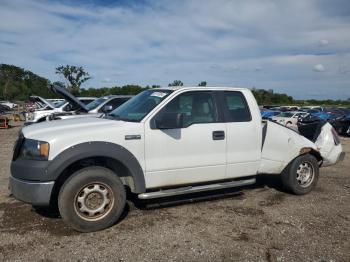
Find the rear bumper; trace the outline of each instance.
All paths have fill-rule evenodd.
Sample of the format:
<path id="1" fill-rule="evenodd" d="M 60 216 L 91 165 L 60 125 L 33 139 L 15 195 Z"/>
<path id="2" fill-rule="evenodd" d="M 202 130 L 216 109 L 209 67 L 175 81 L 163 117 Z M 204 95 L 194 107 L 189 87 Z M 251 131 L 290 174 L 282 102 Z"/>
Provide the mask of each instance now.
<path id="1" fill-rule="evenodd" d="M 42 182 L 37 182 L 18 179 L 10 176 L 9 186 L 11 192 L 15 198 L 26 203 L 38 206 L 49 206 L 50 202 L 51 193 L 54 185 L 54 181 Z"/>

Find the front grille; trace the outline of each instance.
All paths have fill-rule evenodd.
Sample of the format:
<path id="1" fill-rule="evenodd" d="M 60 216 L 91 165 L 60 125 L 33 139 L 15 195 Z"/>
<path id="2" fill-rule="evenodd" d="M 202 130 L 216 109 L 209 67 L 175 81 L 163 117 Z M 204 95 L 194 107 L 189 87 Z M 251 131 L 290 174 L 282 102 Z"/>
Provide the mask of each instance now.
<path id="1" fill-rule="evenodd" d="M 23 143 L 25 138 L 24 137 L 22 133 L 20 133 L 15 143 L 13 150 L 13 159 L 11 160 L 15 161 L 16 160 L 20 153 L 21 147 Z"/>

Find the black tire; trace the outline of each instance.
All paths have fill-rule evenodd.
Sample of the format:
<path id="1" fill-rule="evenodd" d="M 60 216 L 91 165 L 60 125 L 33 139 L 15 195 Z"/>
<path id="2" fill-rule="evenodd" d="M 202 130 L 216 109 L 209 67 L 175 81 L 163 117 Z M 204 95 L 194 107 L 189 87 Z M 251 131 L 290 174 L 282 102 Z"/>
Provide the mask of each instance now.
<path id="1" fill-rule="evenodd" d="M 308 193 L 313 190 L 317 183 L 319 174 L 319 168 L 317 160 L 314 156 L 309 154 L 305 154 L 298 157 L 293 160 L 281 174 L 281 179 L 284 186 L 287 190 L 297 195 L 303 195 Z M 312 178 L 308 175 L 310 170 L 312 170 Z"/>
<path id="2" fill-rule="evenodd" d="M 126 201 L 126 195 L 125 188 L 120 179 L 114 172 L 106 168 L 98 166 L 90 166 L 77 171 L 65 181 L 59 192 L 58 201 L 59 212 L 64 221 L 74 229 L 80 232 L 91 232 L 101 230 L 109 227 L 116 223 L 124 209 Z M 94 203 L 97 207 L 91 207 Z"/>

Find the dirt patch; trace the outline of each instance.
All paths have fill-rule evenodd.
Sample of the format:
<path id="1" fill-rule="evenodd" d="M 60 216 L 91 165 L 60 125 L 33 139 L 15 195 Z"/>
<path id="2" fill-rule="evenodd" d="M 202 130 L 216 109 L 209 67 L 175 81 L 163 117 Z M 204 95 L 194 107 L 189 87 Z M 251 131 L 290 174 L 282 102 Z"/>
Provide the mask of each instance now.
<path id="1" fill-rule="evenodd" d="M 33 231 L 41 231 L 46 232 L 53 235 L 66 236 L 77 234 L 77 233 L 63 223 L 62 219 L 58 218 L 56 214 L 45 213 L 49 217 L 45 217 L 42 210 L 38 212 L 29 205 L 18 202 L 11 202 L 9 203 L 0 203 L 0 210 L 3 214 L 0 221 L 1 221 L 0 232 L 5 233 L 14 233 L 23 235 L 29 233 Z"/>
<path id="2" fill-rule="evenodd" d="M 249 216 L 254 216 L 252 217 L 261 216 L 265 214 L 263 210 L 255 208 L 247 207 L 230 207 L 226 209 L 228 210 L 228 211 L 238 215 Z"/>
<path id="3" fill-rule="evenodd" d="M 259 201 L 259 206 L 268 207 L 278 205 L 282 203 L 285 197 L 285 193 L 275 193 L 277 194 L 267 196 L 265 200 Z"/>

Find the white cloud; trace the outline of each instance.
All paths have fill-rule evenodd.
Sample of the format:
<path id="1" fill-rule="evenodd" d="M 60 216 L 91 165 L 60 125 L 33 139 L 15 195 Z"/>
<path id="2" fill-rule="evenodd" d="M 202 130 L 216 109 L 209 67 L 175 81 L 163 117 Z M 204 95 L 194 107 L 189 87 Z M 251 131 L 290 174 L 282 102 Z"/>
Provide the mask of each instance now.
<path id="1" fill-rule="evenodd" d="M 321 39 L 319 42 L 320 45 L 323 46 L 327 46 L 329 43 L 329 41 L 325 39 Z"/>
<path id="2" fill-rule="evenodd" d="M 107 77 L 105 78 L 104 78 L 102 82 L 105 83 L 111 83 L 111 79 Z"/>
<path id="3" fill-rule="evenodd" d="M 321 64 L 316 64 L 315 66 L 314 64 L 313 71 L 318 72 L 324 72 L 325 71 L 325 67 Z"/>
<path id="4" fill-rule="evenodd" d="M 0 13 L 0 62 L 19 65 L 54 80 L 58 78 L 54 73 L 54 68 L 61 64 L 83 65 L 93 77 L 85 86 L 99 86 L 102 82 L 109 85 L 133 83 L 166 85 L 175 79 L 180 79 L 187 84 L 195 84 L 204 80 L 213 85 L 239 85 L 281 89 L 285 86 L 293 86 L 290 91 L 293 96 L 300 93 L 294 86 L 300 86 L 300 91 L 307 86 L 321 88 L 321 80 L 317 79 L 310 69 L 317 65 L 327 65 L 327 79 L 322 78 L 322 83 L 338 83 L 340 89 L 350 82 L 349 74 L 340 74 L 339 65 L 343 68 L 350 68 L 350 47 L 349 20 L 341 16 L 325 14 L 326 9 L 316 1 L 259 1 L 202 0 L 200 4 L 196 0 L 178 1 L 167 0 L 159 2 L 147 1 L 147 5 L 135 9 L 118 5 L 113 6 L 69 5 L 59 1 L 55 2 L 38 0 L 6 0 L 1 2 Z M 263 68 L 264 74 L 255 73 Z M 291 14 L 298 13 L 298 20 Z M 345 94 L 334 94 L 341 98 Z"/>

